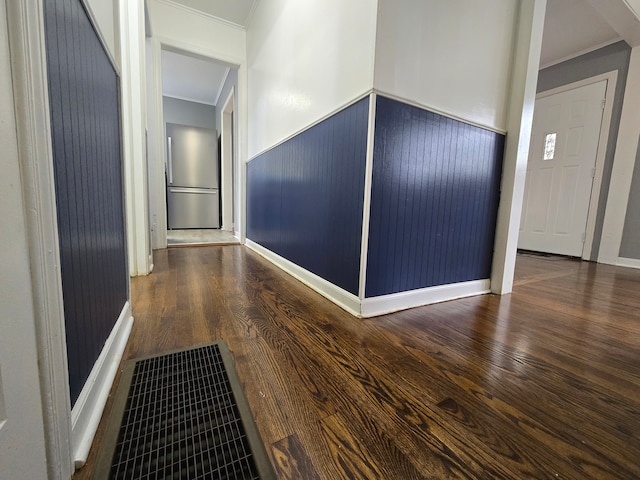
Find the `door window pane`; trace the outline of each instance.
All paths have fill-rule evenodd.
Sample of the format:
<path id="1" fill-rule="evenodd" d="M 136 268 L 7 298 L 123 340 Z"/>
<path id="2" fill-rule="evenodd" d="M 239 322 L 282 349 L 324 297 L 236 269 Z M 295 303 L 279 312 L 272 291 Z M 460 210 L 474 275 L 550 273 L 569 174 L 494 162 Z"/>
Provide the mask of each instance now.
<path id="1" fill-rule="evenodd" d="M 545 143 L 543 160 L 553 160 L 555 153 L 556 137 L 557 133 L 551 133 L 546 135 L 545 139 Z"/>

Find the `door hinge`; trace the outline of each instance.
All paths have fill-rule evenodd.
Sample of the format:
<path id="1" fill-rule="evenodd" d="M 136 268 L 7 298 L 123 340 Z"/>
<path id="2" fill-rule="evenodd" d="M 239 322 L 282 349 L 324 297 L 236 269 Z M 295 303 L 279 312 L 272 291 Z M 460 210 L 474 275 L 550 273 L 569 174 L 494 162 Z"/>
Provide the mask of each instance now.
<path id="1" fill-rule="evenodd" d="M 581 236 L 581 240 L 583 244 L 586 240 L 586 234 L 584 231 Z"/>
<path id="2" fill-rule="evenodd" d="M 591 177 L 594 178 L 595 178 L 596 172 L 596 168 L 594 167 L 592 168 L 591 169 Z"/>
<path id="3" fill-rule="evenodd" d="M 606 98 L 605 98 L 603 99 L 602 100 L 602 104 L 601 102 L 602 110 L 604 110 L 606 106 Z"/>

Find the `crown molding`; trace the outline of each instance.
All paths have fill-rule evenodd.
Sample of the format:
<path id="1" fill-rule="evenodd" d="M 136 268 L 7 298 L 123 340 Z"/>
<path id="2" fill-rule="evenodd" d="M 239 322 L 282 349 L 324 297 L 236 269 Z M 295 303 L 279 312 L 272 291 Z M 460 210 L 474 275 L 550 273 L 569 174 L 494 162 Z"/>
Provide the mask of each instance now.
<path id="1" fill-rule="evenodd" d="M 161 97 L 165 97 L 179 100 L 186 101 L 199 104 L 204 105 L 215 107 L 216 105 L 215 103 L 209 102 L 203 102 L 203 101 L 187 97 L 169 94 L 163 93 Z"/>
<path id="2" fill-rule="evenodd" d="M 254 18 L 256 10 L 257 10 L 258 2 L 260 0 L 253 0 L 252 6 L 247 17 L 245 21 L 245 29 L 248 30 Z"/>
<path id="3" fill-rule="evenodd" d="M 172 0 L 155 0 L 156 2 L 164 4 L 173 8 L 178 9 L 193 15 L 199 16 L 208 20 L 217 22 L 223 25 L 241 30 L 246 31 L 245 26 L 232 22 L 210 14 L 179 3 Z M 252 7 L 252 11 L 254 10 Z"/>
<path id="4" fill-rule="evenodd" d="M 614 44 L 625 40 L 620 37 L 615 37 L 617 38 L 596 45 L 580 51 L 558 59 L 548 62 L 544 64 L 540 65 L 539 70 L 542 70 L 554 66 L 581 56 L 598 50 Z"/>

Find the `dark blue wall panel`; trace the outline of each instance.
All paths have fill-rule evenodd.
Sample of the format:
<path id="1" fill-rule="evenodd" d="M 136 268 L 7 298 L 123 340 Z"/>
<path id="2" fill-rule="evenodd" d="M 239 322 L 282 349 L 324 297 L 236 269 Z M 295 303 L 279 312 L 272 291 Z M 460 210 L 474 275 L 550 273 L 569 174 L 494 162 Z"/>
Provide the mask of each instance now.
<path id="1" fill-rule="evenodd" d="M 353 294 L 358 294 L 368 117 L 368 99 L 364 99 L 257 157 L 247 165 L 247 237 L 253 241 Z"/>
<path id="2" fill-rule="evenodd" d="M 44 4 L 54 167 L 69 372 L 72 405 L 75 402 L 127 299 L 128 274 L 126 267 L 122 184 L 118 78 L 79 0 L 47 0 Z"/>
<path id="3" fill-rule="evenodd" d="M 489 278 L 490 274 L 499 196 L 504 142 L 502 135 L 383 97 L 377 96 L 371 213 L 366 288 L 366 298 L 434 286 Z"/>

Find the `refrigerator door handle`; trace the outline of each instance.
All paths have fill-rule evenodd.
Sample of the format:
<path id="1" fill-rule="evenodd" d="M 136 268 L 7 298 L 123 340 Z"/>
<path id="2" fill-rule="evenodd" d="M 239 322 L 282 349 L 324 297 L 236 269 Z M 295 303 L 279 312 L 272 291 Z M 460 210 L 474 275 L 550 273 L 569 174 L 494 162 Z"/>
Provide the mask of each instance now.
<path id="1" fill-rule="evenodd" d="M 169 190 L 170 193 L 176 193 L 199 194 L 208 194 L 217 195 L 219 190 L 215 189 L 211 189 L 192 187 L 170 187 Z"/>
<path id="2" fill-rule="evenodd" d="M 173 178 L 172 157 L 172 138 L 170 135 L 168 138 L 168 180 L 170 185 L 173 184 Z"/>

